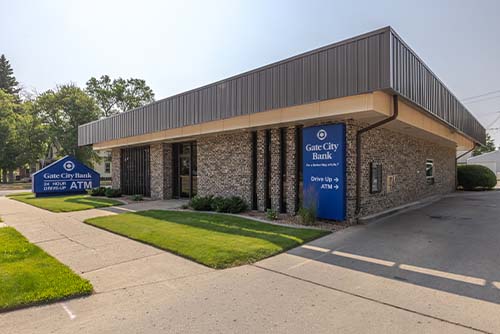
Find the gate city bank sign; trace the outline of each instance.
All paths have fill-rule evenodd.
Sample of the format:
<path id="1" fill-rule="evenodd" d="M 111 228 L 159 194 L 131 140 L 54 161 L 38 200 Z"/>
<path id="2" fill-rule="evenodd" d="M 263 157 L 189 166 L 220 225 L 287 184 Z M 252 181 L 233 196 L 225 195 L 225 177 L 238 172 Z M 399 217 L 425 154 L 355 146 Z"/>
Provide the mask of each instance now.
<path id="1" fill-rule="evenodd" d="M 65 157 L 34 173 L 32 177 L 32 190 L 37 197 L 54 195 L 72 193 L 84 193 L 88 189 L 100 187 L 100 174 L 83 164 L 71 156 L 65 156 Z"/>
<path id="2" fill-rule="evenodd" d="M 315 205 L 318 218 L 330 219 L 340 221 L 345 220 L 346 209 L 345 196 L 345 124 L 331 124 L 333 125 L 316 126 L 303 128 L 302 146 L 303 188 L 303 201 L 305 206 Z"/>

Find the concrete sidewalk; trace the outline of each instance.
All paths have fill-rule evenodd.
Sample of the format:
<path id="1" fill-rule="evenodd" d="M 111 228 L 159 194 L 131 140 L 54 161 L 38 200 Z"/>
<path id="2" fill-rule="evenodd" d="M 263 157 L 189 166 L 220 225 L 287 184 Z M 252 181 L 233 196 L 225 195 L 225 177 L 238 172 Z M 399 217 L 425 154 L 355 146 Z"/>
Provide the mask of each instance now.
<path id="1" fill-rule="evenodd" d="M 155 248 L 82 223 L 87 218 L 151 209 L 170 209 L 179 207 L 184 202 L 175 200 L 169 201 L 145 201 L 117 207 L 95 209 L 64 213 L 54 213 L 41 209 L 4 197 L 0 197 L 0 212 L 6 225 L 14 227 L 31 241 L 83 276 L 91 281 L 96 292 L 101 292 L 159 281 L 210 271 L 211 269 Z"/>
<path id="2" fill-rule="evenodd" d="M 8 225 L 13 226 L 49 252 L 92 281 L 97 292 L 88 297 L 0 314 L 1 330 L 7 333 L 72 333 L 76 332 L 91 333 L 318 333 L 500 333 L 500 298 L 494 285 L 498 276 L 498 243 L 499 192 L 485 193 L 485 197 L 461 196 L 450 197 L 424 208 L 404 213 L 370 225 L 351 227 L 285 253 L 254 264 L 225 270 L 213 270 L 151 247 L 120 237 L 81 223 L 87 217 L 110 214 L 112 210 L 92 210 L 66 214 L 54 214 L 0 197 L 0 209 Z M 149 202 L 152 207 L 166 207 L 164 202 Z M 464 219 L 472 215 L 478 219 Z"/>

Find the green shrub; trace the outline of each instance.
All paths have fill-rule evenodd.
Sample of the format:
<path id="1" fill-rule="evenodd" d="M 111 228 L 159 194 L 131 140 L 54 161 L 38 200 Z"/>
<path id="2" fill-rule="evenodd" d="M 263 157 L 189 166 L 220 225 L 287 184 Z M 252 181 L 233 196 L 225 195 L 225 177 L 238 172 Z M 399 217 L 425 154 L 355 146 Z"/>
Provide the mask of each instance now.
<path id="1" fill-rule="evenodd" d="M 133 201 L 142 201 L 143 199 L 143 195 L 141 194 L 136 194 L 132 196 Z"/>
<path id="2" fill-rule="evenodd" d="M 237 196 L 234 196 L 227 198 L 229 211 L 227 212 L 234 213 L 239 213 L 247 210 L 248 209 L 248 205 L 247 204 L 241 197 Z"/>
<path id="3" fill-rule="evenodd" d="M 195 210 L 202 211 L 208 211 L 212 210 L 213 198 L 213 196 L 194 196 L 191 200 L 189 206 Z"/>
<path id="4" fill-rule="evenodd" d="M 464 165 L 462 166 L 458 166 L 457 171 L 458 185 L 462 187 L 465 190 L 471 190 L 490 189 L 494 187 L 497 183 L 496 177 L 494 173 L 488 168 L 484 166 L 480 165 Z"/>
<path id="5" fill-rule="evenodd" d="M 224 197 L 220 196 L 217 196 L 212 199 L 211 207 L 212 209 L 213 210 L 217 212 L 228 212 L 229 208 L 228 207 L 228 202 Z"/>
<path id="6" fill-rule="evenodd" d="M 92 196 L 105 196 L 107 188 L 103 187 L 97 187 L 99 188 L 94 188 L 88 191 L 88 193 Z"/>
<path id="7" fill-rule="evenodd" d="M 269 220 L 276 220 L 278 217 L 278 212 L 277 214 L 276 210 L 271 209 L 267 209 L 266 211 L 266 215 Z"/>
<path id="8" fill-rule="evenodd" d="M 308 207 L 301 207 L 298 211 L 298 215 L 300 216 L 301 222 L 304 225 L 308 225 L 308 226 L 317 224 L 316 223 L 316 209 L 315 205 L 311 205 Z"/>
<path id="9" fill-rule="evenodd" d="M 213 198 L 212 203 L 212 209 L 217 212 L 228 213 L 239 213 L 247 210 L 248 206 L 242 198 L 237 196 L 233 196 L 226 198 L 219 196 Z"/>
<path id="10" fill-rule="evenodd" d="M 121 191 L 122 190 L 118 189 L 107 188 L 105 192 L 105 196 L 110 198 L 115 197 L 121 197 Z"/>

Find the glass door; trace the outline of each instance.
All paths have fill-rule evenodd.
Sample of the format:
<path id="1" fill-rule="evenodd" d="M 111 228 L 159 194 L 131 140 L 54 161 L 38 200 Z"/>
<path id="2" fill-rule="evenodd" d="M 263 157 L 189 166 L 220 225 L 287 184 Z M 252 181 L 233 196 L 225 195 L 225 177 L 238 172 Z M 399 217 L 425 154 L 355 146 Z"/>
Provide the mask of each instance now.
<path id="1" fill-rule="evenodd" d="M 196 195 L 197 185 L 197 159 L 196 142 L 190 142 L 186 143 L 173 144 L 177 146 L 174 150 L 174 160 L 177 164 L 177 168 L 174 168 L 175 187 L 174 194 L 178 197 L 186 197 L 188 198 Z"/>

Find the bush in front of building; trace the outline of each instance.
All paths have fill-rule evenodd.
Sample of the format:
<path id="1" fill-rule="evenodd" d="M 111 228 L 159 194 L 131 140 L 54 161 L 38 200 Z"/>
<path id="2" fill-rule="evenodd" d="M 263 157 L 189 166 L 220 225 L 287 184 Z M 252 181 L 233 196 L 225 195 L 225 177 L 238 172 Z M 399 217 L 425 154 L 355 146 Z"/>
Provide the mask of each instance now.
<path id="1" fill-rule="evenodd" d="M 120 189 L 117 189 L 107 188 L 105 192 L 106 197 L 112 198 L 115 197 L 121 197 L 122 194 Z"/>
<path id="2" fill-rule="evenodd" d="M 277 220 L 278 218 L 278 214 L 276 210 L 271 209 L 267 209 L 266 211 L 266 215 L 267 219 L 272 220 Z"/>
<path id="3" fill-rule="evenodd" d="M 481 190 L 490 189 L 496 186 L 497 180 L 495 174 L 488 168 L 484 166 L 480 165 L 465 165 L 461 166 L 458 166 L 457 171 L 458 186 L 463 188 L 465 190 Z"/>
<path id="4" fill-rule="evenodd" d="M 141 194 L 136 194 L 132 196 L 132 200 L 135 201 L 142 201 L 143 199 L 143 195 Z"/>
<path id="5" fill-rule="evenodd" d="M 104 187 L 97 187 L 99 188 L 94 188 L 88 191 L 91 196 L 105 196 L 106 194 L 106 188 Z"/>
<path id="6" fill-rule="evenodd" d="M 314 205 L 307 207 L 300 207 L 298 211 L 298 214 L 300 218 L 301 222 L 301 224 L 309 226 L 317 224 L 316 223 L 316 208 Z"/>
<path id="7" fill-rule="evenodd" d="M 213 196 L 201 196 L 195 195 L 191 200 L 189 206 L 193 209 L 199 211 L 211 211 L 212 209 L 213 200 Z"/>
<path id="8" fill-rule="evenodd" d="M 242 198 L 238 196 L 224 197 L 218 196 L 213 198 L 212 209 L 217 212 L 228 213 L 239 213 L 247 210 L 248 206 Z"/>
<path id="9" fill-rule="evenodd" d="M 238 213 L 248 210 L 248 205 L 241 197 L 237 196 L 226 197 L 218 196 L 215 197 L 211 195 L 207 196 L 199 196 L 197 195 L 192 198 L 189 205 L 193 209 L 199 211 L 214 211 L 224 213 Z"/>

